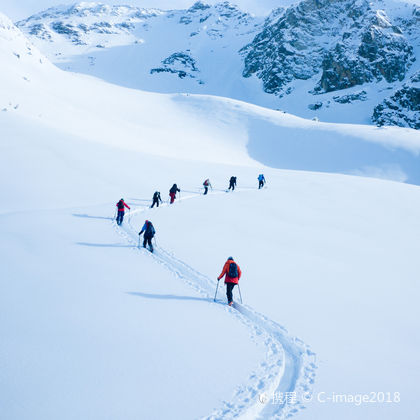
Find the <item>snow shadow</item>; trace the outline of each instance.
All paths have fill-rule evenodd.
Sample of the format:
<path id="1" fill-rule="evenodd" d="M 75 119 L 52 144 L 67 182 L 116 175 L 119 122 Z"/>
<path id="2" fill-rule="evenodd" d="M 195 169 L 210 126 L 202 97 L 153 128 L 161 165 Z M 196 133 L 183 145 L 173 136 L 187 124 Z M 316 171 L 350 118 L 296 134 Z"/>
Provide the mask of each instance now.
<path id="1" fill-rule="evenodd" d="M 98 216 L 94 216 L 86 214 L 71 214 L 75 217 L 84 218 L 100 219 L 109 220 L 113 220 L 113 217 Z"/>
<path id="2" fill-rule="evenodd" d="M 130 198 L 129 196 L 128 200 L 133 201 L 140 202 L 151 203 L 152 201 L 152 197 L 148 199 L 134 198 Z"/>
<path id="3" fill-rule="evenodd" d="M 206 298 L 190 296 L 183 296 L 167 294 L 162 295 L 158 294 L 152 294 L 140 292 L 128 292 L 126 293 L 135 296 L 151 299 L 174 300 L 185 300 L 198 301 L 211 302 L 214 301 L 210 298 Z"/>
<path id="4" fill-rule="evenodd" d="M 194 194 L 201 195 L 204 193 L 200 190 L 205 190 L 203 189 L 199 190 L 201 191 L 197 190 L 193 191 L 194 190 L 187 190 L 181 189 L 181 192 L 189 193 Z"/>
<path id="5" fill-rule="evenodd" d="M 119 244 L 104 244 L 94 243 L 80 242 L 76 242 L 77 245 L 91 247 L 107 247 L 126 248 L 133 248 L 134 246 L 135 245 Z"/>
<path id="6" fill-rule="evenodd" d="M 344 134 L 319 128 L 289 127 L 277 126 L 269 121 L 254 119 L 249 119 L 249 131 L 248 152 L 252 158 L 270 167 L 282 169 L 300 170 L 358 175 L 411 183 L 420 186 L 420 157 L 404 149 L 386 146 L 381 144 L 363 140 L 350 134 Z"/>

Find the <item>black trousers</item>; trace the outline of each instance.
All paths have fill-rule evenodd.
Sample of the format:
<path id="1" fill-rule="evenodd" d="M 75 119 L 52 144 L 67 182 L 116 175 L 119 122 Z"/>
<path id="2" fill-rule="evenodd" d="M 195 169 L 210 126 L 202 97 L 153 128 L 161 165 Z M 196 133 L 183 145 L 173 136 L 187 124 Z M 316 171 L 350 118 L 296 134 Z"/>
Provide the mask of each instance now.
<path id="1" fill-rule="evenodd" d="M 124 216 L 124 211 L 118 211 L 117 218 L 116 220 L 119 225 L 122 223 Z"/>
<path id="2" fill-rule="evenodd" d="M 208 192 L 208 186 L 204 186 L 204 194 L 205 196 Z"/>
<path id="3" fill-rule="evenodd" d="M 234 288 L 236 284 L 234 283 L 226 283 L 226 291 L 228 302 L 229 303 L 233 301 L 233 288 Z"/>
<path id="4" fill-rule="evenodd" d="M 230 183 L 229 187 L 229 191 L 230 189 L 234 190 L 235 189 L 235 185 L 236 184 Z"/>
<path id="5" fill-rule="evenodd" d="M 261 180 L 259 182 L 259 189 L 263 187 L 264 186 L 264 182 L 265 181 Z"/>
<path id="6" fill-rule="evenodd" d="M 148 244 L 150 249 L 152 251 L 153 251 L 152 238 L 153 237 L 146 237 L 145 235 L 143 243 L 143 246 L 145 249 Z"/>
<path id="7" fill-rule="evenodd" d="M 154 199 L 152 204 L 151 207 L 152 209 L 156 203 L 157 207 L 159 207 L 159 200 L 158 199 Z"/>

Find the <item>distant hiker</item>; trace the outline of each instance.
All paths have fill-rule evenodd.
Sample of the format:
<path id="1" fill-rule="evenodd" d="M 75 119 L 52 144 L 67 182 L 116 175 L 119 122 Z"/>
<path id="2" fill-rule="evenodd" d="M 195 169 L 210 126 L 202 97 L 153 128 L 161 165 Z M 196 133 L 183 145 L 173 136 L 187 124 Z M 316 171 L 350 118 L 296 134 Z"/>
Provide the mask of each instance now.
<path id="1" fill-rule="evenodd" d="M 258 179 L 259 183 L 259 187 L 257 188 L 261 189 L 264 186 L 266 182 L 265 178 L 263 174 L 259 174 Z"/>
<path id="2" fill-rule="evenodd" d="M 218 278 L 218 282 L 224 276 L 226 276 L 224 282 L 227 288 L 227 297 L 229 306 L 232 306 L 233 302 L 233 298 L 232 293 L 234 286 L 237 285 L 241 276 L 241 272 L 240 268 L 234 261 L 230 256 L 224 265 L 222 272 Z"/>
<path id="3" fill-rule="evenodd" d="M 129 209 L 130 211 L 130 208 L 124 201 L 122 197 L 116 205 L 118 209 L 117 216 L 116 220 L 118 225 L 122 225 L 121 224 L 123 221 L 125 211 L 125 207 Z"/>
<path id="4" fill-rule="evenodd" d="M 232 191 L 234 190 L 237 182 L 237 177 L 233 176 L 230 179 L 229 183 L 229 187 L 228 190 L 232 189 Z"/>
<path id="5" fill-rule="evenodd" d="M 174 184 L 169 191 L 170 200 L 170 204 L 173 204 L 175 200 L 177 191 L 178 192 L 180 192 L 180 190 L 177 186 L 177 184 Z"/>
<path id="6" fill-rule="evenodd" d="M 209 187 L 212 189 L 212 186 L 209 179 L 206 179 L 203 184 L 204 188 L 204 195 L 207 195 Z"/>
<path id="7" fill-rule="evenodd" d="M 156 203 L 158 208 L 159 206 L 159 202 L 162 203 L 162 201 L 161 196 L 159 191 L 156 191 L 153 196 L 153 202 L 151 206 L 152 209 Z"/>
<path id="8" fill-rule="evenodd" d="M 140 232 L 139 233 L 139 237 L 143 232 L 144 234 L 143 247 L 146 248 L 146 245 L 149 245 L 149 248 L 152 253 L 154 251 L 152 243 L 152 239 L 154 236 L 156 232 L 154 227 L 152 223 L 148 220 L 146 220 Z"/>

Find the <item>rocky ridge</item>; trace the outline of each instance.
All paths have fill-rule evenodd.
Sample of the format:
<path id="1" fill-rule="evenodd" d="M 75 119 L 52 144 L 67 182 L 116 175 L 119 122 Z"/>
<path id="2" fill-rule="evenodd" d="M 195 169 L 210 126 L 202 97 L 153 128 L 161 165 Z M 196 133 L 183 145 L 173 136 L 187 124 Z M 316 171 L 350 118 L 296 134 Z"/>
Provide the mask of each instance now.
<path id="1" fill-rule="evenodd" d="M 204 93 L 221 95 L 220 91 L 212 91 L 205 75 L 215 71 L 222 76 L 237 73 L 236 80 L 242 75 L 244 79 L 243 85 L 256 90 L 255 78 L 267 96 L 272 96 L 268 106 L 276 107 L 274 98 L 278 98 L 281 108 L 288 111 L 287 98 L 292 98 L 295 93 L 301 97 L 304 85 L 305 102 L 304 108 L 313 112 L 365 102 L 370 108 L 370 116 L 375 108 L 374 122 L 407 125 L 417 129 L 416 115 L 397 123 L 397 117 L 381 119 L 386 107 L 398 101 L 400 109 L 398 115 L 416 108 L 415 97 L 407 92 L 413 88 L 411 78 L 420 68 L 420 7 L 393 0 L 304 0 L 294 6 L 276 9 L 264 20 L 252 16 L 226 1 L 212 6 L 199 1 L 186 10 L 172 10 L 144 9 L 128 6 L 110 6 L 97 3 L 84 3 L 48 9 L 17 24 L 41 50 L 50 48 L 56 56 L 69 56 L 117 46 L 150 43 L 148 36 L 161 36 L 166 39 L 164 48 L 148 53 L 148 69 L 142 69 L 155 78 L 167 77 L 183 81 L 188 91 L 194 83 Z M 406 92 L 404 101 L 392 97 L 400 91 Z M 251 92 L 243 96 L 245 100 L 257 96 Z M 55 45 L 67 48 L 64 52 L 54 50 Z M 385 94 L 390 88 L 392 93 L 387 100 Z M 238 68 L 232 73 L 233 61 Z M 170 36 L 175 28 L 178 36 Z M 89 57 L 90 63 L 94 63 L 96 58 Z M 232 63 L 225 61 L 230 56 Z"/>

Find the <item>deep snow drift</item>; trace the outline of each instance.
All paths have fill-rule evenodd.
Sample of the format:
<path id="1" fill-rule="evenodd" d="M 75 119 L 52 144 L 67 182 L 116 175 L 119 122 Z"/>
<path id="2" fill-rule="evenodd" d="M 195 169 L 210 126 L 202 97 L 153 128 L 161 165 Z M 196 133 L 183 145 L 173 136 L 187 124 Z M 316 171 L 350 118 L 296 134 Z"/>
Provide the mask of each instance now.
<path id="1" fill-rule="evenodd" d="M 420 190 L 417 186 L 352 176 L 281 170 L 265 167 L 262 163 L 283 166 L 262 138 L 270 138 L 280 145 L 291 136 L 307 132 L 313 145 L 332 132 L 335 141 L 353 145 L 366 144 L 382 150 L 411 176 L 398 152 L 416 159 L 419 141 L 412 130 L 380 130 L 369 127 L 321 124 L 230 100 L 205 96 L 161 95 L 134 91 L 56 69 L 2 16 L 0 26 L 1 91 L 0 136 L 1 213 L 0 333 L 3 341 L 0 350 L 0 403 L 5 419 L 122 418 L 126 419 L 253 418 L 273 419 L 295 414 L 297 419 L 416 418 L 419 407 L 416 394 L 419 335 L 416 279 L 418 268 Z M 245 273 L 240 283 L 245 305 L 227 308 L 221 289 L 218 303 L 212 302 L 217 277 L 227 256 L 233 255 Z M 331 391 L 343 393 L 401 392 L 401 402 L 364 405 L 303 402 L 303 397 Z M 137 234 L 145 218 L 151 218 L 158 232 L 156 255 L 137 249 Z M 181 202 L 153 210 L 147 209 L 156 188 L 165 196 L 174 181 L 182 188 Z M 260 404 L 260 396 L 289 391 L 297 392 L 297 404 Z M 122 195 L 133 209 L 120 229 L 112 221 L 116 202 Z M 304 148 L 292 154 L 284 166 L 313 164 Z M 228 177 L 238 175 L 239 190 L 228 194 L 224 191 Z M 207 198 L 200 195 L 202 181 L 209 176 L 215 189 Z M 256 175 L 265 172 L 269 188 L 256 190 Z M 253 124 L 259 124 L 260 132 L 252 130 Z M 349 170 L 343 164 L 336 172 Z M 350 170 L 362 170 L 357 163 Z"/>

